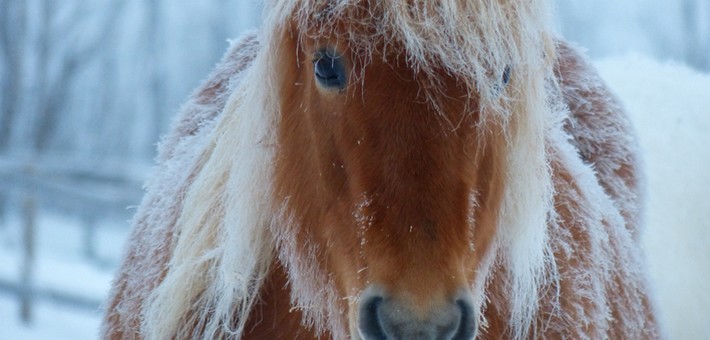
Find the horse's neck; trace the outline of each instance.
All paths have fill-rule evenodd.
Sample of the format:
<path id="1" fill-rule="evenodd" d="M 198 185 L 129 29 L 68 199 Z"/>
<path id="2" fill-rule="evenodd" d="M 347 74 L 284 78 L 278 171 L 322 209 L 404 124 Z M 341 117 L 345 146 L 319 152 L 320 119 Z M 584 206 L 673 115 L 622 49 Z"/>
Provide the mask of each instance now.
<path id="1" fill-rule="evenodd" d="M 243 339 L 314 339 L 318 338 L 312 330 L 304 327 L 302 324 L 302 314 L 299 310 L 291 308 L 291 291 L 285 270 L 281 263 L 276 261 L 273 265 L 267 278 L 261 290 L 259 303 L 253 309 L 246 324 Z M 330 338 L 329 334 L 320 338 Z"/>

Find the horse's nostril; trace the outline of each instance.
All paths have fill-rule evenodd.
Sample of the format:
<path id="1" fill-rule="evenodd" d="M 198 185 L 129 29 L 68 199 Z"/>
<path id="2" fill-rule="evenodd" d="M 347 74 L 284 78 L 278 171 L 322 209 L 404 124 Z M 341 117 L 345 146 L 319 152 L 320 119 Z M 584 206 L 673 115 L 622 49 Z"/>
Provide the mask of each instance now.
<path id="1" fill-rule="evenodd" d="M 359 324 L 360 331 L 364 339 L 369 339 L 386 340 L 387 338 L 380 322 L 379 310 L 383 300 L 383 298 L 379 296 L 373 296 L 365 298 L 360 307 Z"/>
<path id="2" fill-rule="evenodd" d="M 458 327 L 455 334 L 452 339 L 455 340 L 473 339 L 476 333 L 477 327 L 476 323 L 476 319 L 472 304 L 468 298 L 463 298 L 456 301 L 457 306 L 459 307 L 460 313 L 460 319 Z"/>
<path id="3" fill-rule="evenodd" d="M 462 294 L 455 300 L 430 310 L 423 315 L 418 313 L 408 304 L 388 296 L 380 290 L 370 287 L 362 294 L 359 309 L 358 327 L 361 337 L 366 340 L 407 339 L 426 339 L 464 340 L 473 339 L 476 333 L 476 320 L 471 300 L 468 294 Z"/>

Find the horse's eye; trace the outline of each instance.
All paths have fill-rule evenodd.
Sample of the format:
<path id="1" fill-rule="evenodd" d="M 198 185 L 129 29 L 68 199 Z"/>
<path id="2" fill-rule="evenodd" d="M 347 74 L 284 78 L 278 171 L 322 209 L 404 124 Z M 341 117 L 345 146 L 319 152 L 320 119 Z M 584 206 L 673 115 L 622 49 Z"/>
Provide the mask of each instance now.
<path id="1" fill-rule="evenodd" d="M 506 66 L 503 72 L 502 78 L 503 84 L 503 85 L 507 85 L 509 83 L 511 74 L 511 70 L 510 66 Z"/>
<path id="2" fill-rule="evenodd" d="M 344 90 L 347 84 L 347 78 L 342 57 L 334 53 L 327 51 L 318 51 L 313 62 L 314 66 L 314 73 L 316 80 L 323 88 L 331 90 Z"/>

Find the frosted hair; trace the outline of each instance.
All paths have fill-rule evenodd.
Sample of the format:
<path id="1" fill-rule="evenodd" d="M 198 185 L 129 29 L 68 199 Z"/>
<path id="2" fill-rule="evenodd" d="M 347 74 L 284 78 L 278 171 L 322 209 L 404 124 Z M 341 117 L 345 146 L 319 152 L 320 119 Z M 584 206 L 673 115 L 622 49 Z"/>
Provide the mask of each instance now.
<path id="1" fill-rule="evenodd" d="M 283 254 L 294 258 L 299 253 L 283 234 L 268 232 L 284 223 L 292 223 L 288 218 L 273 218 L 280 207 L 274 206 L 270 183 L 275 150 L 275 124 L 282 108 L 278 107 L 278 76 L 270 67 L 280 52 L 279 44 L 284 34 L 296 32 L 300 39 L 316 36 L 330 36 L 347 42 L 365 64 L 375 57 L 387 56 L 389 48 L 404 53 L 411 68 L 427 76 L 428 82 L 422 85 L 432 106 L 438 110 L 438 74 L 443 70 L 465 84 L 479 98 L 481 113 L 480 129 L 484 135 L 490 126 L 498 126 L 505 134 L 505 187 L 496 243 L 498 259 L 509 272 L 510 322 L 511 333 L 518 337 L 528 334 L 535 315 L 548 254 L 546 229 L 547 213 L 551 209 L 552 186 L 547 162 L 545 133 L 554 119 L 546 86 L 552 78 L 553 43 L 549 31 L 549 9 L 545 1 L 514 0 L 508 1 L 479 1 L 457 0 L 423 1 L 387 0 L 370 2 L 369 9 L 356 0 L 295 0 L 291 1 L 268 1 L 265 7 L 266 18 L 259 38 L 263 44 L 242 82 L 230 98 L 200 162 L 202 166 L 186 196 L 184 206 L 175 227 L 175 247 L 163 281 L 149 297 L 143 317 L 143 326 L 149 339 L 180 338 L 197 336 L 208 338 L 227 336 L 239 338 L 246 322 L 246 317 L 254 306 L 278 243 Z M 308 314 L 317 330 L 329 329 L 335 337 L 345 334 L 334 319 L 338 312 L 327 309 L 328 299 L 319 298 L 313 282 L 323 282 L 322 273 L 298 273 L 315 265 L 305 260 L 285 259 L 285 263 L 302 264 L 288 266 L 295 302 L 317 308 Z M 503 88 L 500 79 L 505 69 L 511 69 L 510 82 Z"/>

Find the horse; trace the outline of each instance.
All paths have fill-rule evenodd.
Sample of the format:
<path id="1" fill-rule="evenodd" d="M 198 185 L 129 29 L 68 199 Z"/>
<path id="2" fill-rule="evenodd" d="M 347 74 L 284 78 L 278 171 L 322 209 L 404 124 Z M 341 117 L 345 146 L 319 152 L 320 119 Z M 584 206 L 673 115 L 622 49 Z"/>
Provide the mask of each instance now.
<path id="1" fill-rule="evenodd" d="M 577 48 L 556 35 L 551 26 L 550 5 L 543 1 L 282 0 L 266 2 L 263 27 L 234 41 L 221 62 L 182 108 L 168 135 L 160 142 L 157 167 L 133 221 L 133 231 L 107 301 L 101 330 L 103 338 L 365 339 L 578 338 L 661 338 L 638 237 L 642 225 L 643 183 L 636 137 L 624 109 Z"/>

